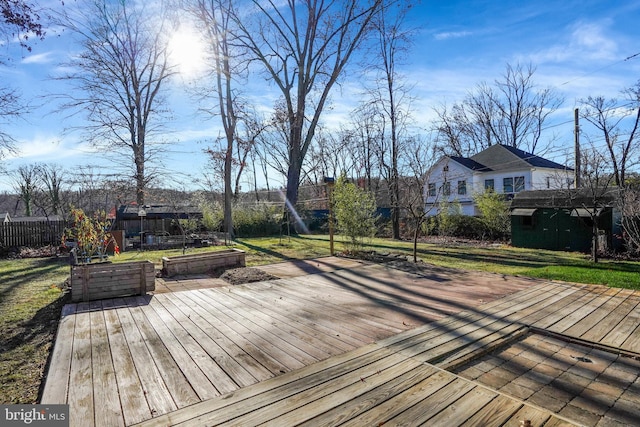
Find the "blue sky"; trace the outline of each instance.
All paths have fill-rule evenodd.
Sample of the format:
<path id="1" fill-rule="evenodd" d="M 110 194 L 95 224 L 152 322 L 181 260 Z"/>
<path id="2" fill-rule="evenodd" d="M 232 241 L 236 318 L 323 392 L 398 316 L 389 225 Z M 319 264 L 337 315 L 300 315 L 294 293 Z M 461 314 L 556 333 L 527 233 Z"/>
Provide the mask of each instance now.
<path id="1" fill-rule="evenodd" d="M 459 101 L 481 81 L 492 82 L 503 74 L 507 63 L 531 63 L 536 67 L 535 82 L 542 87 L 551 87 L 566 99 L 564 104 L 552 119 L 559 137 L 558 148 L 548 152 L 553 160 L 565 162 L 563 147 L 572 146 L 573 112 L 577 100 L 591 95 L 618 96 L 621 90 L 636 83 L 640 77 L 640 54 L 640 0 L 622 1 L 591 0 L 552 2 L 547 0 L 515 1 L 474 0 L 470 1 L 425 1 L 411 10 L 410 24 L 418 28 L 415 43 L 402 70 L 409 85 L 413 85 L 414 115 L 417 127 L 427 127 L 434 116 L 432 108 L 443 103 L 451 104 Z M 72 170 L 82 165 L 96 165 L 110 171 L 114 166 L 83 142 L 80 133 L 63 133 L 64 128 L 83 123 L 77 119 L 65 120 L 63 114 L 52 111 L 52 102 L 40 96 L 66 89 L 46 78 L 77 49 L 68 33 L 60 33 L 51 27 L 48 38 L 34 45 L 31 53 L 12 46 L 0 46 L 12 59 L 8 65 L 0 67 L 0 81 L 21 91 L 26 100 L 39 107 L 21 121 L 2 126 L 18 141 L 19 155 L 3 160 L 4 168 L 11 170 L 28 163 L 58 163 Z M 196 115 L 196 106 L 187 95 L 180 78 L 171 84 L 171 97 L 175 120 L 168 124 L 172 146 L 170 163 L 176 172 L 167 174 L 167 185 L 179 188 L 185 185 L 184 171 L 197 178 L 205 166 L 207 157 L 202 153 L 208 137 L 219 135 L 215 120 L 204 120 Z M 343 82 L 342 93 L 334 92 L 331 120 L 338 121 L 347 116 L 353 106 L 349 101 L 361 90 L 354 78 Z M 10 188 L 10 180 L 0 175 L 0 192 Z M 268 100 L 269 87 L 260 81 L 256 87 L 262 87 Z"/>

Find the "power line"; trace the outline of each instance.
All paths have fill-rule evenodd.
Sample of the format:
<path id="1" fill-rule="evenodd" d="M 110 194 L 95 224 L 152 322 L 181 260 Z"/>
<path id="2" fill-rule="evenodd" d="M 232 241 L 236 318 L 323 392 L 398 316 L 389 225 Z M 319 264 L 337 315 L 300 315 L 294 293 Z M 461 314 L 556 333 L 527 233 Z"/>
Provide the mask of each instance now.
<path id="1" fill-rule="evenodd" d="M 630 60 L 640 56 L 640 51 L 623 59 L 602 67 L 587 73 L 586 73 L 560 84 L 560 86 L 563 86 L 585 77 L 592 75 L 606 69 L 608 69 L 614 66 Z"/>

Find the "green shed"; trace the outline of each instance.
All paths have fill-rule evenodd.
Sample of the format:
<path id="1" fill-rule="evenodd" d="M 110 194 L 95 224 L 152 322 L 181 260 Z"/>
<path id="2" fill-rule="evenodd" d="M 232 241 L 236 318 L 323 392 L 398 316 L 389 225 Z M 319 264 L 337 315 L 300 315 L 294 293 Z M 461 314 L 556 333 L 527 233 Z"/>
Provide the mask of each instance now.
<path id="1" fill-rule="evenodd" d="M 597 224 L 601 250 L 619 249 L 622 243 L 619 237 L 621 234 L 619 221 L 620 215 L 615 206 L 619 194 L 617 189 L 603 189 L 596 193 L 590 189 L 574 189 L 570 190 L 548 190 L 526 191 L 518 193 L 511 202 L 511 219 L 512 245 L 518 247 L 589 252 L 591 248 L 594 217 Z"/>

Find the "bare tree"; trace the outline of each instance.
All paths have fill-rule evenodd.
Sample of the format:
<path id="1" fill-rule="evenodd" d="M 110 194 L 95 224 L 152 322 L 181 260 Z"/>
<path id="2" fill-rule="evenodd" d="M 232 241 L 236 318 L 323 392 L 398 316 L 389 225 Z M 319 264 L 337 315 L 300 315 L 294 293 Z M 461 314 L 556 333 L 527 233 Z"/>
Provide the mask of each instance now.
<path id="1" fill-rule="evenodd" d="M 13 173 L 14 188 L 18 195 L 19 199 L 24 205 L 24 215 L 28 217 L 33 215 L 34 201 L 40 191 L 39 182 L 39 177 L 40 167 L 36 164 L 31 165 L 21 166 Z"/>
<path id="2" fill-rule="evenodd" d="M 133 158 L 133 171 L 132 176 L 136 183 L 136 199 L 139 206 L 145 203 L 145 189 L 156 176 L 150 166 L 159 152 L 156 138 L 166 116 L 161 89 L 173 73 L 168 63 L 163 16 L 150 15 L 153 8 L 142 9 L 142 5 L 129 2 L 112 2 L 104 0 L 96 0 L 87 5 L 80 6 L 79 16 L 64 15 L 60 23 L 76 34 L 83 50 L 67 64 L 72 71 L 57 79 L 71 82 L 79 90 L 61 96 L 68 100 L 62 107 L 63 111 L 70 110 L 76 113 L 86 114 L 89 124 L 83 127 L 90 141 L 108 153 L 112 151 L 125 153 L 128 158 Z"/>
<path id="3" fill-rule="evenodd" d="M 627 185 L 621 192 L 620 209 L 621 207 L 621 225 L 624 232 L 624 239 L 627 245 L 627 250 L 633 254 L 637 254 L 640 250 L 640 187 Z"/>
<path id="4" fill-rule="evenodd" d="M 105 186 L 107 179 L 97 167 L 89 165 L 81 165 L 72 173 L 71 178 L 70 186 L 75 189 L 71 202 L 75 207 L 83 209 L 86 212 L 94 212 L 100 209 L 106 208 L 102 202 L 102 198 L 101 191 Z"/>
<path id="5" fill-rule="evenodd" d="M 469 93 L 465 99 L 449 108 L 445 104 L 435 110 L 438 116 L 437 128 L 440 149 L 449 154 L 460 156 L 467 156 L 475 154 L 494 144 L 501 144 L 519 148 L 531 153 L 538 151 L 539 145 L 545 122 L 562 104 L 563 99 L 551 89 L 538 89 L 533 80 L 535 69 L 532 65 L 524 66 L 520 64 L 513 66 L 507 64 L 505 74 L 491 86 L 486 83 L 480 83 L 473 92 Z"/>
<path id="6" fill-rule="evenodd" d="M 357 176 L 364 178 L 365 188 L 370 191 L 377 192 L 379 180 L 377 179 L 381 173 L 380 170 L 380 162 L 376 160 L 379 156 L 378 154 L 381 141 L 384 138 L 378 125 L 375 110 L 368 102 L 358 107 L 352 114 L 353 119 L 349 126 L 352 130 L 353 146 L 353 154 Z"/>
<path id="7" fill-rule="evenodd" d="M 258 137 L 254 148 L 256 156 L 254 159 L 259 161 L 260 167 L 267 183 L 267 190 L 270 185 L 269 181 L 270 171 L 271 169 L 285 179 L 290 166 L 290 158 L 288 154 L 288 122 L 285 104 L 279 101 L 274 107 L 274 110 L 271 116 L 267 121 L 264 131 Z"/>
<path id="8" fill-rule="evenodd" d="M 411 10 L 411 2 L 403 2 L 392 17 L 386 10 L 380 9 L 372 21 L 376 41 L 372 45 L 372 54 L 373 64 L 370 68 L 375 74 L 374 87 L 369 90 L 369 94 L 373 108 L 378 112 L 377 117 L 387 122 L 389 126 L 382 126 L 385 131 L 380 141 L 384 142 L 388 140 L 390 144 L 387 155 L 381 155 L 380 159 L 383 167 L 387 171 L 386 175 L 391 201 L 392 236 L 395 240 L 400 238 L 400 215 L 399 158 L 401 150 L 401 139 L 406 128 L 406 123 L 408 119 L 411 99 L 409 95 L 410 90 L 398 69 L 411 43 L 413 30 L 406 27 L 405 21 L 406 15 Z"/>
<path id="9" fill-rule="evenodd" d="M 267 125 L 256 116 L 252 115 L 244 115 L 238 118 L 236 136 L 234 140 L 232 154 L 230 157 L 230 168 L 228 163 L 229 159 L 227 155 L 228 146 L 226 138 L 222 137 L 217 140 L 218 146 L 211 146 L 205 150 L 209 156 L 209 162 L 218 178 L 224 182 L 224 175 L 230 175 L 232 188 L 231 193 L 234 202 L 238 197 L 245 172 L 251 169 L 250 159 L 255 167 L 255 151 L 258 141 L 265 130 Z"/>
<path id="10" fill-rule="evenodd" d="M 0 87 L 0 160 L 9 154 L 18 152 L 15 143 L 15 139 L 8 133 L 2 130 L 3 126 L 5 126 L 15 119 L 20 117 L 25 111 L 25 106 L 21 104 L 19 95 L 16 90 L 5 87 Z"/>
<path id="11" fill-rule="evenodd" d="M 625 183 L 627 170 L 639 160 L 634 156 L 638 151 L 638 128 L 640 124 L 640 80 L 635 85 L 623 91 L 626 97 L 623 104 L 614 98 L 610 99 L 600 96 L 579 100 L 582 107 L 580 111 L 581 117 L 593 125 L 604 141 L 606 145 L 608 163 L 612 166 L 615 185 L 622 187 Z"/>
<path id="12" fill-rule="evenodd" d="M 44 164 L 39 167 L 39 178 L 43 192 L 42 197 L 42 202 L 40 206 L 47 215 L 58 215 L 63 213 L 63 199 L 66 188 L 65 172 L 61 166 L 56 164 Z"/>
<path id="13" fill-rule="evenodd" d="M 240 109 L 238 102 L 238 94 L 234 87 L 238 83 L 233 81 L 240 73 L 237 57 L 238 51 L 231 52 L 234 47 L 234 22 L 231 17 L 236 13 L 233 0 L 193 0 L 184 2 L 187 10 L 195 19 L 197 25 L 206 41 L 208 49 L 208 58 L 211 68 L 209 75 L 212 79 L 211 87 L 206 92 L 205 99 L 213 101 L 214 107 L 204 109 L 219 118 L 224 131 L 224 146 L 222 150 L 209 148 L 208 153 L 214 161 L 223 160 L 224 204 L 224 215 L 225 231 L 233 238 L 232 202 L 234 191 L 232 173 L 234 165 L 234 148 L 237 137 L 237 131 Z"/>
<path id="14" fill-rule="evenodd" d="M 367 33 L 372 18 L 383 6 L 383 0 L 357 1 L 353 0 L 313 1 L 300 2 L 292 0 L 284 2 L 252 0 L 258 19 L 254 26 L 242 21 L 247 14 L 245 10 L 242 16 L 237 17 L 241 42 L 249 50 L 250 54 L 261 66 L 268 79 L 278 88 L 284 102 L 287 127 L 288 164 L 286 197 L 288 206 L 294 207 L 298 201 L 298 190 L 300 182 L 302 165 L 331 92 Z"/>
<path id="15" fill-rule="evenodd" d="M 344 128 L 337 130 L 331 130 L 324 128 L 319 128 L 315 143 L 310 147 L 310 151 L 308 156 L 309 162 L 307 174 L 312 175 L 311 182 L 318 183 L 323 182 L 324 177 L 337 177 L 342 175 L 353 176 L 354 166 L 354 158 L 352 154 L 354 151 L 354 139 L 351 131 Z"/>
<path id="16" fill-rule="evenodd" d="M 593 262 L 598 262 L 599 256 L 599 234 L 598 221 L 602 213 L 605 208 L 611 207 L 613 198 L 612 193 L 612 183 L 614 179 L 614 175 L 610 172 L 606 158 L 593 144 L 591 147 L 584 147 L 581 152 L 582 171 L 581 182 L 581 188 L 575 191 L 567 190 L 570 197 L 574 198 L 573 206 L 579 205 L 578 207 L 588 213 L 592 229 L 592 245 L 591 256 Z"/>
<path id="17" fill-rule="evenodd" d="M 403 190 L 401 193 L 400 203 L 409 216 L 411 224 L 413 227 L 413 261 L 417 263 L 417 243 L 421 233 L 426 218 L 430 211 L 425 209 L 424 198 L 425 187 L 429 179 L 428 171 L 435 159 L 435 152 L 427 141 L 417 138 L 410 138 L 406 146 L 406 172 L 407 177 L 403 183 Z"/>

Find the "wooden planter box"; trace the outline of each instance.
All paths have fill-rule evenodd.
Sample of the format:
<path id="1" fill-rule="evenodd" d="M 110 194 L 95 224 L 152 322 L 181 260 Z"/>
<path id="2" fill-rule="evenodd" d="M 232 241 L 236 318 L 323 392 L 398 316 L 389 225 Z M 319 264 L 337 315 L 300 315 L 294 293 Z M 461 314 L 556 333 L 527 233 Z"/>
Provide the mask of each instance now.
<path id="1" fill-rule="evenodd" d="M 71 267 L 71 279 L 72 301 L 77 302 L 145 294 L 149 291 L 155 290 L 155 269 L 152 261 L 143 261 L 139 262 L 115 263 L 101 263 L 81 265 L 75 265 Z"/>
<path id="2" fill-rule="evenodd" d="M 237 249 L 230 249 L 226 250 L 197 254 L 183 255 L 179 256 L 162 258 L 163 268 L 163 274 L 168 277 L 179 275 L 197 274 L 204 273 L 220 268 L 241 267 L 245 267 L 245 252 Z"/>

